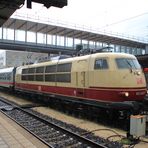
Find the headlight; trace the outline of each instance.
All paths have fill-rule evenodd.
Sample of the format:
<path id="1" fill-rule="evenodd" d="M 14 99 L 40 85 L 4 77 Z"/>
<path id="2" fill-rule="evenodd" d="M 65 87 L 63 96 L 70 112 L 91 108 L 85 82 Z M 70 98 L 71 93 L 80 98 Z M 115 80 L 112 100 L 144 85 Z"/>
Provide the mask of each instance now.
<path id="1" fill-rule="evenodd" d="M 119 94 L 122 96 L 127 97 L 129 97 L 129 92 L 120 92 Z"/>
<path id="2" fill-rule="evenodd" d="M 142 73 L 139 71 L 138 70 L 137 75 L 140 75 Z"/>
<path id="3" fill-rule="evenodd" d="M 125 96 L 128 97 L 129 95 L 129 93 L 127 92 L 125 92 Z"/>

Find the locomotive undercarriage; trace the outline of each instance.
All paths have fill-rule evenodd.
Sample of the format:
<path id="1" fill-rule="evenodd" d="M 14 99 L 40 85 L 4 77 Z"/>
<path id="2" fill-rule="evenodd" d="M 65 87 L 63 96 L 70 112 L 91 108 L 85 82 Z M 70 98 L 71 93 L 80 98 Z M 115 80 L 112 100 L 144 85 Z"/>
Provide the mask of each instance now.
<path id="1" fill-rule="evenodd" d="M 67 114 L 69 114 L 76 117 L 93 121 L 100 123 L 104 125 L 111 126 L 124 129 L 124 130 L 128 130 L 129 126 L 129 123 L 130 115 L 135 115 L 141 113 L 141 110 L 134 110 L 133 108 L 123 109 L 121 110 L 113 108 L 107 107 L 103 107 L 92 104 L 86 104 L 83 102 L 68 101 L 66 98 L 65 100 L 58 98 L 49 98 L 49 106 L 53 108 L 61 111 Z"/>
<path id="2" fill-rule="evenodd" d="M 91 101 L 81 100 L 82 99 L 71 98 L 64 96 L 44 94 L 36 94 L 28 92 L 27 91 L 29 100 L 30 99 L 30 95 L 32 100 L 37 101 L 37 100 L 43 103 L 43 99 L 46 104 L 46 105 L 50 107 L 61 111 L 67 114 L 69 114 L 76 117 L 95 121 L 101 123 L 121 128 L 122 127 L 126 130 L 129 127 L 127 127 L 129 120 L 130 115 L 133 115 L 140 114 L 143 112 L 142 108 L 143 104 L 140 102 L 129 102 L 121 103 L 107 104 L 99 103 Z M 25 92 L 21 92 L 22 95 Z"/>
<path id="3" fill-rule="evenodd" d="M 100 123 L 121 128 L 121 127 L 126 130 L 128 128 L 127 124 L 128 125 L 130 115 L 143 114 L 145 114 L 143 108 L 143 104 L 140 102 L 132 102 L 118 103 L 108 104 L 98 103 L 94 101 L 89 101 L 73 98 L 71 98 L 63 96 L 44 94 L 36 94 L 28 91 L 24 92 L 24 90 L 22 91 L 18 90 L 20 91 L 15 91 L 15 95 L 16 94 L 22 96 L 20 97 L 25 97 L 25 99 L 26 99 L 39 102 L 42 104 L 43 104 L 43 100 L 45 105 L 50 107 L 61 111 L 67 114 L 69 114 L 76 117 L 95 121 Z M 14 95 L 14 92 L 12 92 L 13 93 Z M 121 125 L 122 123 L 122 127 Z"/>

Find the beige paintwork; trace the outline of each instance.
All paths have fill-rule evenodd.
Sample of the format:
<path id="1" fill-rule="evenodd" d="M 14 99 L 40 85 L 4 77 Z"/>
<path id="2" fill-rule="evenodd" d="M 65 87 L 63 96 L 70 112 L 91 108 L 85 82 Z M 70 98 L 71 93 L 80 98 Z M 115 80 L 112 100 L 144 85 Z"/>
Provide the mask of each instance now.
<path id="1" fill-rule="evenodd" d="M 79 88 L 100 87 L 106 87 L 117 88 L 115 87 L 122 88 L 135 88 L 146 87 L 146 84 L 144 75 L 142 70 L 140 69 L 131 71 L 130 69 L 118 69 L 116 64 L 115 62 L 115 58 L 123 58 L 121 57 L 127 58 L 131 58 L 135 59 L 135 56 L 129 54 L 119 53 L 95 53 L 97 54 L 88 55 L 84 56 L 76 57 L 60 60 L 51 61 L 42 63 L 25 66 L 18 67 L 16 73 L 16 82 L 20 83 L 24 82 L 26 83 L 37 84 L 53 86 L 71 87 L 75 88 Z M 44 66 L 49 65 L 54 65 L 58 63 L 70 63 L 68 62 L 72 62 L 71 79 L 71 83 L 61 83 L 45 82 L 41 82 L 31 81 L 29 82 L 21 81 L 21 73 L 23 68 L 27 68 Z M 109 69 L 99 70 L 94 70 L 94 64 L 95 60 L 101 58 L 106 58 L 108 62 L 109 66 Z M 142 83 L 139 84 L 137 81 L 140 79 L 142 79 Z M 138 76 L 137 72 L 141 73 Z"/>

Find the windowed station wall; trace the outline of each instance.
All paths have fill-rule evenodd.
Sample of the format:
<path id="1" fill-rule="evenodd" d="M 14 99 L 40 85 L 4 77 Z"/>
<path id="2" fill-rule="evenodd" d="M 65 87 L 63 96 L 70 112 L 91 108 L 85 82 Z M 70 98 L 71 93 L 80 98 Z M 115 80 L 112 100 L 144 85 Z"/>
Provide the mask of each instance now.
<path id="1" fill-rule="evenodd" d="M 136 55 L 142 55 L 146 53 L 146 49 L 137 47 L 130 47 L 117 44 L 111 44 L 106 43 L 111 41 L 108 38 L 107 42 L 103 42 L 95 39 L 95 38 L 91 40 L 82 38 L 81 34 L 79 37 L 75 37 L 75 35 L 73 32 L 73 37 L 66 36 L 68 35 L 66 34 L 62 35 L 49 33 L 45 33 L 26 30 L 16 29 L 12 29 L 3 27 L 1 28 L 0 29 L 0 40 L 9 42 L 7 41 L 19 43 L 20 41 L 21 45 L 24 41 L 24 44 L 29 43 L 33 43 L 37 46 L 44 45 L 54 47 L 61 47 L 64 49 L 69 49 L 75 50 L 77 45 L 83 45 L 84 50 L 85 49 L 88 48 L 92 49 L 110 46 L 113 47 L 112 53 L 113 52 L 119 52 L 128 53 Z"/>

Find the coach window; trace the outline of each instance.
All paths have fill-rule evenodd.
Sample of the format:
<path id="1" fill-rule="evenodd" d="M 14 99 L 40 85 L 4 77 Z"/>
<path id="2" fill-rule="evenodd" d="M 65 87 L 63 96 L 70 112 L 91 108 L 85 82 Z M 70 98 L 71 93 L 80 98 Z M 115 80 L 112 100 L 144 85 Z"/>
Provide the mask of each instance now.
<path id="1" fill-rule="evenodd" d="M 45 73 L 55 73 L 56 71 L 56 65 L 51 65 L 53 66 L 46 66 Z"/>
<path id="2" fill-rule="evenodd" d="M 11 80 L 11 74 L 9 73 L 7 73 L 7 80 Z"/>
<path id="3" fill-rule="evenodd" d="M 44 67 L 37 67 L 36 69 L 36 73 L 44 73 Z"/>
<path id="4" fill-rule="evenodd" d="M 2 74 L 0 74 L 0 78 L 2 81 L 3 77 Z"/>
<path id="5" fill-rule="evenodd" d="M 35 80 L 38 81 L 44 81 L 44 73 L 43 75 L 44 71 L 44 67 L 37 67 L 36 70 Z M 41 74 L 38 73 L 43 73 Z"/>
<path id="6" fill-rule="evenodd" d="M 24 69 L 22 69 L 22 74 L 28 74 L 28 68 Z"/>
<path id="7" fill-rule="evenodd" d="M 45 81 L 48 82 L 55 82 L 56 78 L 55 76 L 57 75 L 53 74 L 48 74 L 46 75 L 45 76 Z"/>
<path id="8" fill-rule="evenodd" d="M 35 73 L 35 68 L 29 68 L 28 73 Z"/>
<path id="9" fill-rule="evenodd" d="M 28 75 L 28 81 L 34 81 L 34 75 Z"/>
<path id="10" fill-rule="evenodd" d="M 95 62 L 94 69 L 108 69 L 108 64 L 106 59 L 97 59 Z"/>
<path id="11" fill-rule="evenodd" d="M 3 80 L 4 80 L 4 74 L 2 74 L 4 73 L 0 74 L 0 79 Z"/>
<path id="12" fill-rule="evenodd" d="M 57 70 L 57 72 L 71 72 L 71 69 L 72 63 L 66 63 L 64 64 L 59 64 Z"/>
<path id="13" fill-rule="evenodd" d="M 71 82 L 71 74 L 58 74 L 56 75 L 57 81 L 58 82 L 62 82 L 67 83 Z"/>
<path id="14" fill-rule="evenodd" d="M 21 79 L 25 81 L 26 80 L 28 80 L 28 75 L 23 75 L 22 74 Z"/>
<path id="15" fill-rule="evenodd" d="M 36 81 L 43 81 L 44 79 L 43 80 L 43 75 L 36 75 Z"/>

